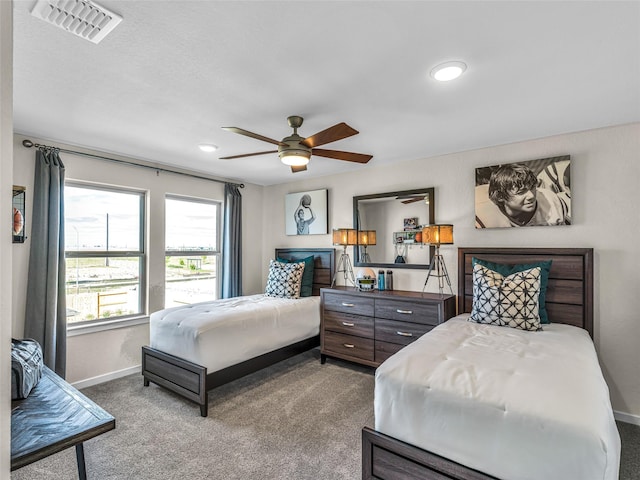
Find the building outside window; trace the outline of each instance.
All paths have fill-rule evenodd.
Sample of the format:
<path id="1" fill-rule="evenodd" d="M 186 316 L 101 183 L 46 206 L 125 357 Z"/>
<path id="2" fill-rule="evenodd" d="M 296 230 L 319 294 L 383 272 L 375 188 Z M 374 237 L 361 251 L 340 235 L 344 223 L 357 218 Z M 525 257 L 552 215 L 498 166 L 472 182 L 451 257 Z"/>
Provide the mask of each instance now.
<path id="1" fill-rule="evenodd" d="M 219 298 L 220 232 L 220 202 L 174 196 L 166 196 L 165 204 L 165 308 L 211 300 Z"/>
<path id="2" fill-rule="evenodd" d="M 70 325 L 86 324 L 131 318 L 146 314 L 145 241 L 144 235 L 145 215 L 145 194 L 139 191 L 71 183 L 65 184 L 65 241 L 67 320 Z"/>

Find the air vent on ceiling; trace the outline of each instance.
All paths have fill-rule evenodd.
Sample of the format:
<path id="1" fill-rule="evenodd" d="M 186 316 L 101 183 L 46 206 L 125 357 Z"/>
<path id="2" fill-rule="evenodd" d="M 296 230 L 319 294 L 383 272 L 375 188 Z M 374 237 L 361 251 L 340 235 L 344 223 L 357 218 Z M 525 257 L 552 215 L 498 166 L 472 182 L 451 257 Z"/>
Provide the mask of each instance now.
<path id="1" fill-rule="evenodd" d="M 32 15 L 87 40 L 97 44 L 122 21 L 122 17 L 95 3 L 87 0 L 38 0 L 31 12 Z"/>

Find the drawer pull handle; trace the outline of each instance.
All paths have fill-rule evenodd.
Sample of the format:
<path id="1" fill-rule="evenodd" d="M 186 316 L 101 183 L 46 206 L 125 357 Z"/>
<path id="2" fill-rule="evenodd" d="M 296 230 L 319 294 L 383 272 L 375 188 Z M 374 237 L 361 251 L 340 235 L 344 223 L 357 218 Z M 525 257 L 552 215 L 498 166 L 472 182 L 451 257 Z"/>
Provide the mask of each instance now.
<path id="1" fill-rule="evenodd" d="M 342 302 L 342 306 L 349 307 L 353 307 L 356 305 L 352 303 Z"/>
<path id="2" fill-rule="evenodd" d="M 397 309 L 396 312 L 402 314 L 411 314 L 414 313 L 410 310 L 405 310 Z"/>
<path id="3" fill-rule="evenodd" d="M 349 348 L 355 348 L 355 345 L 351 344 L 349 344 L 345 343 L 344 345 L 343 343 L 344 347 Z"/>
<path id="4" fill-rule="evenodd" d="M 343 326 L 350 327 L 354 327 L 354 323 L 350 322 L 343 322 L 345 321 L 342 322 Z"/>
<path id="5" fill-rule="evenodd" d="M 396 334 L 402 336 L 407 337 L 411 337 L 414 335 L 411 333 L 407 332 L 397 331 Z"/>

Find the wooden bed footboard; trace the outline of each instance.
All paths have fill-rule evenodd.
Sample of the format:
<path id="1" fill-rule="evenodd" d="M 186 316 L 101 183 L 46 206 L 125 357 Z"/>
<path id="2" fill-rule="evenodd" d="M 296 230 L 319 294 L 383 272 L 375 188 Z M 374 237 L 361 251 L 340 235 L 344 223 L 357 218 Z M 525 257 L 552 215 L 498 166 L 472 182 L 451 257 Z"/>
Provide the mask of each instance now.
<path id="1" fill-rule="evenodd" d="M 207 368 L 147 346 L 142 346 L 142 372 L 145 387 L 151 382 L 168 389 L 189 400 L 199 404 L 201 416 L 208 417 L 208 391 L 242 377 L 255 372 L 286 359 L 314 348 L 320 344 L 320 336 L 312 337 L 215 372 L 207 373 Z"/>
<path id="2" fill-rule="evenodd" d="M 362 480 L 394 480 L 398 479 L 409 480 L 445 480 L 449 479 L 464 480 L 497 480 L 497 479 L 449 460 L 366 427 L 362 431 Z"/>

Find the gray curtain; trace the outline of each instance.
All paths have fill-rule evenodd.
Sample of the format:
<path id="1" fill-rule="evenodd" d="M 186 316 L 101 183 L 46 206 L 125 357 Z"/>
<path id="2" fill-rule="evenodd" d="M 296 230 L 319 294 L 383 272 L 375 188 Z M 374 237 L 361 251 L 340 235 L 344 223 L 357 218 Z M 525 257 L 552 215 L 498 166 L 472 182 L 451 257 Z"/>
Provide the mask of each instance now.
<path id="1" fill-rule="evenodd" d="M 222 256 L 222 273 L 221 298 L 230 298 L 242 295 L 242 236 L 241 227 L 242 205 L 242 197 L 237 185 L 231 184 L 225 184 L 224 218 L 223 229 Z"/>
<path id="2" fill-rule="evenodd" d="M 43 348 L 44 363 L 64 379 L 66 364 L 66 314 L 64 238 L 64 166 L 56 149 L 39 149 L 36 153 L 36 159 L 30 249 L 26 303 L 25 336 L 37 340 Z"/>

